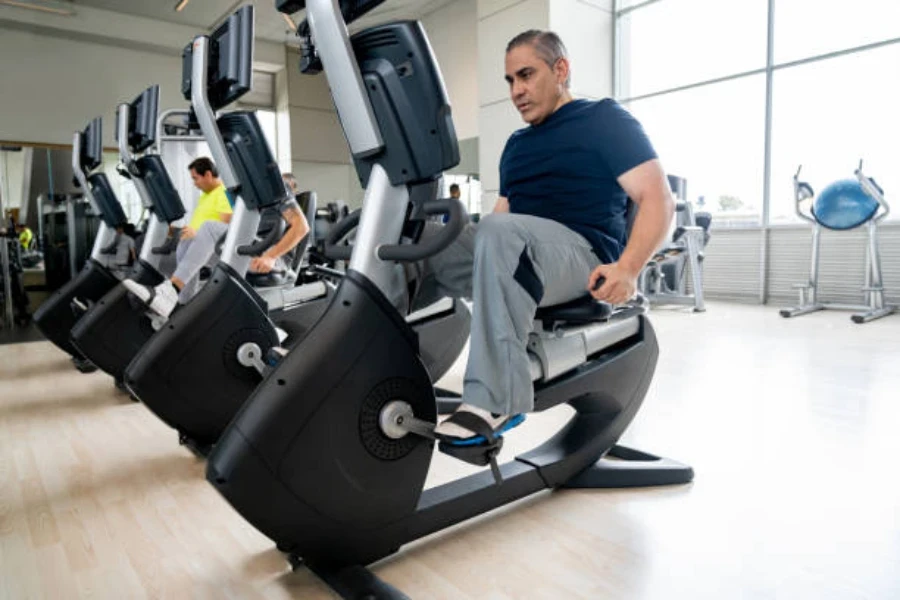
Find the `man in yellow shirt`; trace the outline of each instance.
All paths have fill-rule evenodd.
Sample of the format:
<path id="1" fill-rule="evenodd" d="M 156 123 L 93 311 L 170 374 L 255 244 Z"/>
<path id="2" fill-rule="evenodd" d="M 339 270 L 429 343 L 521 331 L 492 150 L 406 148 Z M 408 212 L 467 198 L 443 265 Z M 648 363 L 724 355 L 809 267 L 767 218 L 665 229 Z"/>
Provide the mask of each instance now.
<path id="1" fill-rule="evenodd" d="M 198 200 L 190 221 L 189 225 L 182 229 L 181 239 L 186 240 L 194 238 L 202 225 L 209 221 L 216 221 L 226 224 L 230 222 L 232 212 L 232 208 L 227 195 L 225 186 L 219 178 L 217 170 L 211 159 L 202 157 L 194 160 L 189 166 L 189 171 L 195 186 L 203 192 Z"/>
<path id="2" fill-rule="evenodd" d="M 33 237 L 33 232 L 27 225 L 23 224 L 17 224 L 16 229 L 18 233 L 18 238 L 21 246 L 23 250 L 30 250 Z"/>
<path id="3" fill-rule="evenodd" d="M 143 286 L 131 280 L 124 280 L 123 284 L 137 298 L 146 304 L 153 313 L 164 321 L 179 304 L 186 304 L 198 291 L 199 270 L 204 266 L 214 264 L 216 258 L 215 247 L 218 240 L 227 230 L 227 225 L 218 220 L 207 220 L 194 232 L 189 232 L 187 241 L 183 235 L 178 247 L 179 253 L 182 247 L 190 243 L 190 251 L 179 257 L 178 267 L 171 279 L 153 288 Z M 288 225 L 288 229 L 281 239 L 262 254 L 252 259 L 249 270 L 256 273 L 270 273 L 275 267 L 287 268 L 282 258 L 296 247 L 310 230 L 307 220 L 295 197 L 300 188 L 296 179 L 291 173 L 284 173 L 282 177 L 287 189 L 291 192 L 277 208 Z M 196 185 L 202 189 L 201 183 L 192 171 Z M 194 214 L 195 219 L 200 206 L 199 202 Z M 231 214 L 221 215 L 230 219 Z M 209 203 L 207 207 L 215 207 Z"/>
<path id="4" fill-rule="evenodd" d="M 194 295 L 198 289 L 200 270 L 212 261 L 218 241 L 225 235 L 232 216 L 232 208 L 224 185 L 218 176 L 218 172 L 212 160 L 206 157 L 200 157 L 191 162 L 188 168 L 195 186 L 203 192 L 196 205 L 189 224 L 183 227 L 176 251 L 177 267 L 172 277 L 155 288 L 149 288 L 129 279 L 122 280 L 125 287 L 158 314 L 167 318 L 180 299 L 183 304 Z"/>

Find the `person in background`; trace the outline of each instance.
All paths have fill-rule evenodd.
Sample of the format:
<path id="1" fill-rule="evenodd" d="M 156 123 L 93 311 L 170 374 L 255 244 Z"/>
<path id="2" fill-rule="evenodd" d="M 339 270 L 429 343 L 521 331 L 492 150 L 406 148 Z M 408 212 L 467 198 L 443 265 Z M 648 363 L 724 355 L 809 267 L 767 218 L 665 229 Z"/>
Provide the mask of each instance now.
<path id="1" fill-rule="evenodd" d="M 217 221 L 207 221 L 200 226 L 199 233 L 191 239 L 196 240 L 179 260 L 178 267 L 171 279 L 153 288 L 149 288 L 129 279 L 122 282 L 133 295 L 146 304 L 150 310 L 163 319 L 167 319 L 179 304 L 186 304 L 198 292 L 199 274 L 202 267 L 214 263 L 216 259 L 216 246 L 219 239 L 227 230 L 227 224 L 223 229 Z M 252 259 L 249 268 L 253 273 L 265 273 L 286 268 L 281 258 L 295 248 L 309 232 L 310 227 L 295 197 L 298 189 L 297 181 L 291 173 L 284 173 L 282 177 L 286 187 L 291 193 L 277 209 L 288 224 L 288 229 L 281 239 L 259 256 Z M 186 242 L 183 235 L 178 249 Z M 185 280 L 191 283 L 186 285 Z"/>

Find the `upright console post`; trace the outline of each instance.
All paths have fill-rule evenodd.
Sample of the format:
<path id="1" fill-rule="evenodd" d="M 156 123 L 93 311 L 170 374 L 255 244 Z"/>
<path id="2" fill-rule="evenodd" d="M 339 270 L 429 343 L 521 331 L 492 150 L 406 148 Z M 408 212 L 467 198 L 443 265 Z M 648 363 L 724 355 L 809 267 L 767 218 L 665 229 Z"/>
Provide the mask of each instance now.
<path id="1" fill-rule="evenodd" d="M 247 209 L 240 194 L 240 184 L 230 159 L 208 98 L 207 81 L 210 39 L 205 36 L 199 36 L 193 41 L 191 83 L 191 101 L 196 116 L 225 186 L 235 194 L 234 211 L 221 254 L 221 260 L 243 276 L 249 267 L 250 257 L 238 254 L 238 247 L 254 236 L 258 228 L 260 217 L 259 213 Z"/>

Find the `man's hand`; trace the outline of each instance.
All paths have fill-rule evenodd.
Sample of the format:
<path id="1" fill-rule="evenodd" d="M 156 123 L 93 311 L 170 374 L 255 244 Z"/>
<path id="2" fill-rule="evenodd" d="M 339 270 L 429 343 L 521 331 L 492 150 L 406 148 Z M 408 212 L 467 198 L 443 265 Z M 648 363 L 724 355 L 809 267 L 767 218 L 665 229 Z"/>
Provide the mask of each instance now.
<path id="1" fill-rule="evenodd" d="M 195 237 L 197 232 L 193 228 L 186 224 L 181 230 L 180 239 L 183 240 L 189 240 Z"/>
<path id="2" fill-rule="evenodd" d="M 252 272 L 264 274 L 271 272 L 275 265 L 276 260 L 275 258 L 263 255 L 259 257 L 255 257 L 251 260 L 250 269 Z"/>
<path id="3" fill-rule="evenodd" d="M 635 273 L 624 265 L 620 263 L 611 263 L 597 266 L 590 275 L 587 288 L 595 299 L 607 302 L 615 305 L 625 303 L 635 295 L 639 272 Z M 605 282 L 597 289 L 593 289 L 600 277 L 605 278 Z"/>

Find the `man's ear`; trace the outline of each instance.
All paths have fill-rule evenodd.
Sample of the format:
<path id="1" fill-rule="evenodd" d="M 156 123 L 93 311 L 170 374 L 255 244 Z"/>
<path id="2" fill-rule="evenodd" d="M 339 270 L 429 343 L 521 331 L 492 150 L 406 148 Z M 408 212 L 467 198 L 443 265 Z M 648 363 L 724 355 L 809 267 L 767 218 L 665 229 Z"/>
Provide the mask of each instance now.
<path id="1" fill-rule="evenodd" d="M 559 58 L 554 66 L 554 71 L 558 84 L 565 84 L 570 74 L 570 65 L 567 58 Z"/>

